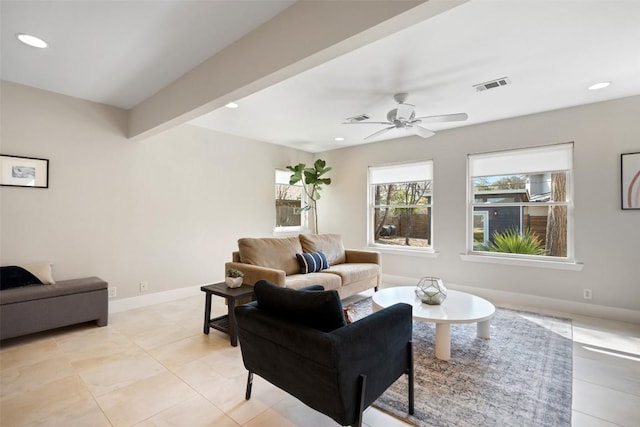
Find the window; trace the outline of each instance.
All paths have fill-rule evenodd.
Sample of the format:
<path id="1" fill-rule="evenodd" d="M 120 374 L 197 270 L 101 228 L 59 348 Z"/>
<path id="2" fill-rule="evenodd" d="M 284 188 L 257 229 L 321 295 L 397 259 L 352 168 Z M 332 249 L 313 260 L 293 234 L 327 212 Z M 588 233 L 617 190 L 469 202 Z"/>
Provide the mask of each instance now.
<path id="1" fill-rule="evenodd" d="M 369 200 L 370 212 L 369 241 L 375 246 L 391 248 L 432 249 L 432 161 L 371 167 L 369 169 Z"/>
<path id="2" fill-rule="evenodd" d="M 470 196 L 469 243 L 470 251 L 477 253 L 491 252 L 492 255 L 516 257 L 553 257 L 568 260 L 572 260 L 571 223 L 572 201 L 572 160 L 573 144 L 560 144 L 551 146 L 469 155 L 469 190 Z"/>
<path id="3" fill-rule="evenodd" d="M 275 175 L 275 197 L 276 219 L 276 228 L 294 227 L 299 229 L 302 225 L 302 200 L 304 192 L 301 182 L 290 186 L 289 181 L 291 175 L 291 171 L 276 170 Z"/>

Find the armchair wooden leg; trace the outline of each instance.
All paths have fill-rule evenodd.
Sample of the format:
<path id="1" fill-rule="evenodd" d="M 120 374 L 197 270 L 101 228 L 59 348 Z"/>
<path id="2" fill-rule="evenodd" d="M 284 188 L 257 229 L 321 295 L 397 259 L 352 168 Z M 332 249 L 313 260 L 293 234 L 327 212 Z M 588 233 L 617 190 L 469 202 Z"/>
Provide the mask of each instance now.
<path id="1" fill-rule="evenodd" d="M 408 398 L 409 414 L 412 415 L 414 414 L 414 361 L 412 347 L 412 341 L 408 341 L 408 356 L 409 360 L 407 373 L 408 377 Z"/>
<path id="2" fill-rule="evenodd" d="M 246 389 L 245 399 L 248 400 L 249 400 L 251 396 L 253 377 L 253 372 L 249 370 L 248 375 Z"/>
<path id="3" fill-rule="evenodd" d="M 366 379 L 366 375 L 360 373 L 358 381 L 359 382 L 358 387 L 358 406 L 357 411 L 358 411 L 356 420 L 352 426 L 355 427 L 362 427 L 364 407 Z"/>

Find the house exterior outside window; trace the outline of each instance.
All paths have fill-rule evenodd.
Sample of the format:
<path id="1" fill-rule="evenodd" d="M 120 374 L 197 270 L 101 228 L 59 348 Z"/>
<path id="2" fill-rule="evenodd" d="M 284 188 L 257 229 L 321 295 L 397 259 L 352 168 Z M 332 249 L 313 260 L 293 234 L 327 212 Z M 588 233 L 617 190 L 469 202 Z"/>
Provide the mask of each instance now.
<path id="1" fill-rule="evenodd" d="M 291 175 L 291 171 L 280 170 L 276 170 L 275 175 L 275 200 L 276 218 L 275 231 L 292 231 L 301 230 L 304 222 L 304 217 L 302 210 L 304 194 L 304 190 L 301 183 L 290 185 L 289 180 Z"/>
<path id="2" fill-rule="evenodd" d="M 468 253 L 519 258 L 553 259 L 563 261 L 573 261 L 572 228 L 573 196 L 572 169 L 573 143 L 567 143 L 541 147 L 468 155 L 469 183 Z"/>
<path id="3" fill-rule="evenodd" d="M 380 248 L 428 251 L 432 251 L 433 246 L 432 235 L 432 218 L 433 162 L 428 161 L 369 167 L 369 245 Z"/>

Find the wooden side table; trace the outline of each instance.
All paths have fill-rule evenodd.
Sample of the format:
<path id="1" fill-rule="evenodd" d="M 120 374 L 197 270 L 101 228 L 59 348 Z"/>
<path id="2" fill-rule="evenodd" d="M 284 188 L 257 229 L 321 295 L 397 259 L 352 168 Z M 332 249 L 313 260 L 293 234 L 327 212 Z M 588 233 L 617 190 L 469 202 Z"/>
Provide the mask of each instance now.
<path id="1" fill-rule="evenodd" d="M 237 288 L 228 288 L 224 282 L 201 286 L 201 291 L 205 292 L 204 330 L 204 334 L 209 334 L 210 327 L 229 334 L 230 338 L 230 342 L 233 347 L 237 346 L 237 328 L 234 310 L 237 301 L 249 297 L 253 298 L 253 287 L 248 285 L 243 285 Z M 224 315 L 211 319 L 211 305 L 212 295 L 220 296 L 226 299 L 227 303 L 228 313 Z"/>

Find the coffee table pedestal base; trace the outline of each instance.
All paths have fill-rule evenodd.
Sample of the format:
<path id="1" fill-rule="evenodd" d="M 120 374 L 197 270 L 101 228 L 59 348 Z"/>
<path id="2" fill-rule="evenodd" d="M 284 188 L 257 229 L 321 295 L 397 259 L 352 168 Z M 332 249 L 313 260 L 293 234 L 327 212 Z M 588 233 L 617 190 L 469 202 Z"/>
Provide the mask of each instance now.
<path id="1" fill-rule="evenodd" d="M 477 324 L 477 336 L 480 338 L 485 339 L 489 339 L 490 337 L 490 327 L 491 321 L 490 319 L 485 321 L 479 322 Z"/>
<path id="2" fill-rule="evenodd" d="M 451 337 L 451 324 L 447 323 L 436 323 L 435 344 L 435 355 L 437 359 L 448 361 L 450 359 Z M 491 319 L 477 323 L 477 337 L 484 339 L 490 339 L 490 329 Z"/>
<path id="3" fill-rule="evenodd" d="M 447 323 L 436 323 L 436 330 L 435 353 L 437 359 L 448 361 L 450 359 L 450 348 L 451 338 L 450 329 L 451 325 Z"/>

